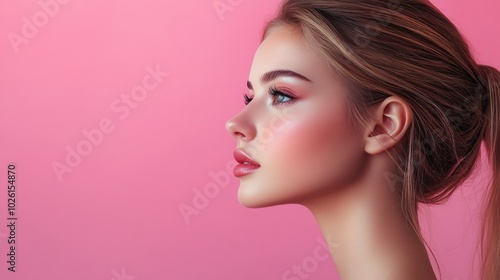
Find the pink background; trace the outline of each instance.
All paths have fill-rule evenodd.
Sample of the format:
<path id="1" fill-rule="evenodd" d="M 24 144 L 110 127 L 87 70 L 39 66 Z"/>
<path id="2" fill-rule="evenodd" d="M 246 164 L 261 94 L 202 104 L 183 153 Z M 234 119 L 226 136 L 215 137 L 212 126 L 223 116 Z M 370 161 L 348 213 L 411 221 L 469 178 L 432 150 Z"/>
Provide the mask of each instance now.
<path id="1" fill-rule="evenodd" d="M 225 130 L 224 122 L 243 108 L 242 94 L 264 21 L 272 17 L 280 1 L 274 0 L 167 1 L 153 0 L 136 1 L 30 0 L 0 0 L 0 175 L 0 239 L 0 279 L 100 280 L 215 279 L 280 279 L 294 265 L 305 266 L 309 279 L 339 279 L 331 259 L 318 260 L 313 252 L 320 250 L 321 233 L 311 214 L 304 208 L 294 205 L 248 210 L 238 204 L 236 194 L 238 183 L 230 169 L 235 141 Z M 443 278 L 449 280 L 478 279 L 473 265 L 479 217 L 478 206 L 483 190 L 481 176 L 457 192 L 445 205 L 425 208 L 421 215 L 424 232 L 439 261 Z M 500 3 L 496 0 L 433 0 L 435 4 L 459 26 L 471 43 L 480 62 L 500 67 L 500 22 L 498 18 Z M 17 237 L 16 273 L 7 271 L 7 165 L 10 161 L 17 164 Z M 66 156 L 74 165 L 58 178 L 53 164 L 66 164 Z M 190 217 L 183 217 L 179 207 L 192 207 Z M 151 70 L 170 73 L 151 80 Z M 79 161 L 69 155 L 78 149 L 84 154 Z M 213 4 L 225 5 L 228 9 L 219 14 Z M 87 141 L 84 131 L 93 135 L 93 143 Z M 136 97 L 131 106 L 121 99 Z M 38 23 L 29 28 L 27 21 Z M 49 2 L 58 4 L 43 8 Z"/>

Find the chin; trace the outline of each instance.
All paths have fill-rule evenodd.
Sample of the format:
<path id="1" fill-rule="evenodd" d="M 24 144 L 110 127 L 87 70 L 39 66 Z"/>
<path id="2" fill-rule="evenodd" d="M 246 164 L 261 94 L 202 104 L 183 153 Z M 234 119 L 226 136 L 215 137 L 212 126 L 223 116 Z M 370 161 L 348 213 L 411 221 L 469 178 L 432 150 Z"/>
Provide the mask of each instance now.
<path id="1" fill-rule="evenodd" d="M 275 205 L 275 203 L 272 203 L 267 196 L 262 193 L 258 193 L 251 185 L 249 189 L 248 187 L 250 186 L 243 186 L 241 183 L 240 186 L 238 190 L 238 200 L 241 205 L 248 208 L 258 208 L 270 206 Z"/>
<path id="2" fill-rule="evenodd" d="M 263 193 L 259 192 L 254 188 L 248 188 L 248 186 L 242 186 L 241 183 L 238 192 L 238 200 L 241 205 L 247 208 L 260 208 L 267 207 L 292 203 L 291 201 L 287 201 L 284 199 L 279 199 L 274 195 L 270 193 Z"/>
<path id="3" fill-rule="evenodd" d="M 241 192 L 238 192 L 238 200 L 241 205 L 247 208 L 259 208 L 271 206 L 276 204 L 268 203 L 267 201 L 267 203 L 261 199 L 254 197 L 250 197 L 246 195 L 242 195 Z"/>

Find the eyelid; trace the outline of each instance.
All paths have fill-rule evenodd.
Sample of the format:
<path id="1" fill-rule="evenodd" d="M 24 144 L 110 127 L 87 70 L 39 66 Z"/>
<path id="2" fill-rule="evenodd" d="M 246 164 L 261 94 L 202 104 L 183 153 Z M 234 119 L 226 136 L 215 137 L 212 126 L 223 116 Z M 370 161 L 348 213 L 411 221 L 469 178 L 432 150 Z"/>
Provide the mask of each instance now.
<path id="1" fill-rule="evenodd" d="M 290 100 L 283 102 L 274 102 L 273 101 L 272 106 L 283 105 L 291 103 L 295 101 L 296 97 L 286 91 L 280 90 L 277 89 L 275 85 L 271 85 L 268 92 L 273 98 L 279 96 L 284 96 L 290 99 Z"/>
<path id="2" fill-rule="evenodd" d="M 273 101 L 272 106 L 282 105 L 294 102 L 296 98 L 293 94 L 288 93 L 287 91 L 280 90 L 279 91 L 275 85 L 271 85 L 268 90 L 268 94 L 273 98 L 274 98 L 278 96 L 283 96 L 289 98 L 290 100 L 283 102 L 274 102 Z M 250 97 L 246 94 L 243 94 L 244 100 L 244 104 L 247 105 L 252 101 L 254 97 Z"/>

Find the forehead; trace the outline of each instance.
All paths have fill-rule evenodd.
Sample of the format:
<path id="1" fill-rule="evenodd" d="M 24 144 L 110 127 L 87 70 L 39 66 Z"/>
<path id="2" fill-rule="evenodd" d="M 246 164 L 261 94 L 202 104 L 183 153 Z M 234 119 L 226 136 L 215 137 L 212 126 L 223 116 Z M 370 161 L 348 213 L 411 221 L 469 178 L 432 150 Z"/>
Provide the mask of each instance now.
<path id="1" fill-rule="evenodd" d="M 255 54 L 250 73 L 250 81 L 256 83 L 262 74 L 272 70 L 283 69 L 291 70 L 307 77 L 311 80 L 321 78 L 321 76 L 328 75 L 328 68 L 320 58 L 307 44 L 303 37 L 297 29 L 287 26 L 279 26 L 274 29 L 264 40 L 258 48 Z"/>

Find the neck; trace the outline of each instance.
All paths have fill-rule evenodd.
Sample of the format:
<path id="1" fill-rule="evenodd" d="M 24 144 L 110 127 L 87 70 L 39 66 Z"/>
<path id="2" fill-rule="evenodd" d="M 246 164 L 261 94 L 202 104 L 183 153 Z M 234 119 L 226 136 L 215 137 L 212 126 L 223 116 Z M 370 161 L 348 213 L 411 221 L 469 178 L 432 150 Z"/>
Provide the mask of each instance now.
<path id="1" fill-rule="evenodd" d="M 405 279 L 409 280 L 436 279 L 425 248 L 417 234 L 403 214 L 401 207 L 401 201 L 398 197 L 397 193 L 391 190 L 385 177 L 380 175 L 387 171 L 383 159 L 370 159 L 374 161 L 382 161 L 371 164 L 372 168 L 353 185 L 331 193 L 317 197 L 302 204 L 310 210 L 318 222 L 324 237 L 328 244 L 332 258 L 342 279 L 369 279 L 378 280 Z"/>

